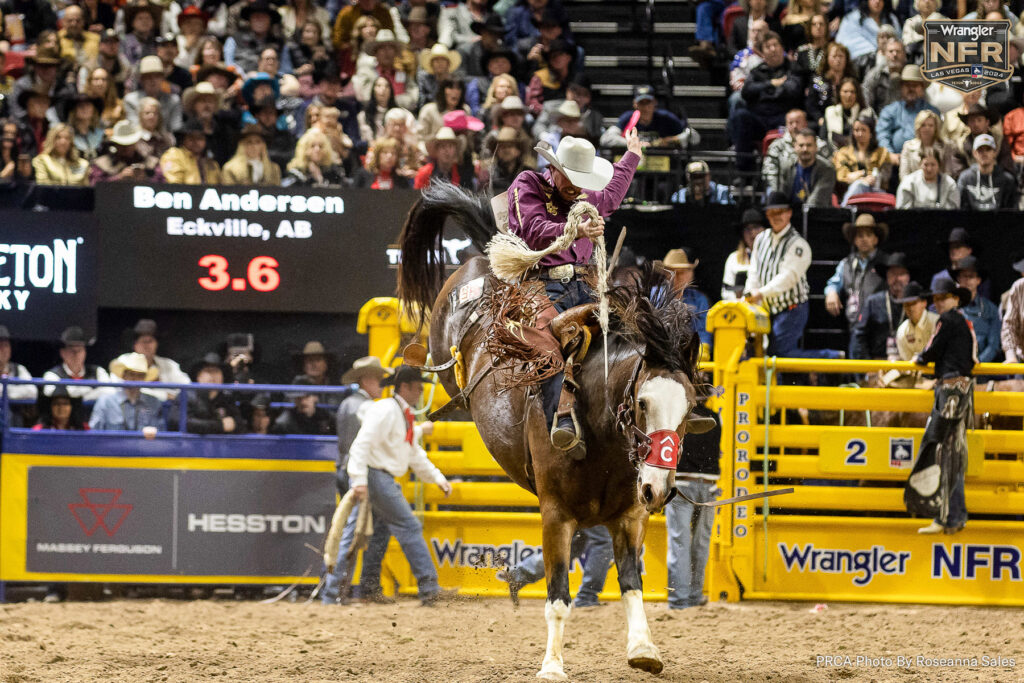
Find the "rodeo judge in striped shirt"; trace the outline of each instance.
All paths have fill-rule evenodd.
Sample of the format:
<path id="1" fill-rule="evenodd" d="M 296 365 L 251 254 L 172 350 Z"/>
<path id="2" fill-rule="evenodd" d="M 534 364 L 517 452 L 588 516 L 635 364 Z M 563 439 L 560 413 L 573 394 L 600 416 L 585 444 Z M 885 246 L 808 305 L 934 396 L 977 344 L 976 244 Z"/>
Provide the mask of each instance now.
<path id="1" fill-rule="evenodd" d="M 374 536 L 369 543 L 370 547 L 385 548 L 388 537 L 380 538 L 382 534 L 395 535 L 417 580 L 419 596 L 424 605 L 434 604 L 442 594 L 435 566 L 423 535 L 422 525 L 413 514 L 400 486 L 394 479 L 405 475 L 410 468 L 424 481 L 438 485 L 447 497 L 452 489 L 446 478 L 430 461 L 418 442 L 420 435 L 432 433 L 432 422 L 416 426 L 410 405 L 419 400 L 423 389 L 423 378 L 415 368 L 402 365 L 388 382 L 394 385 L 394 397 L 376 402 L 367 410 L 358 433 L 350 449 L 347 469 L 352 489 L 363 505 L 368 495 L 372 508 Z M 343 539 L 341 551 L 343 558 L 347 553 L 347 547 Z M 373 569 L 379 583 L 379 565 Z M 361 584 L 368 578 L 364 574 Z"/>
<path id="2" fill-rule="evenodd" d="M 789 197 L 779 192 L 771 192 L 764 211 L 772 229 L 759 233 L 754 242 L 745 293 L 748 302 L 765 305 L 771 315 L 771 329 L 767 354 L 784 357 L 837 359 L 845 356 L 842 352 L 833 350 L 802 350 L 799 346 L 809 315 L 809 288 L 806 278 L 806 271 L 811 263 L 812 255 L 809 244 L 790 224 L 793 212 Z"/>

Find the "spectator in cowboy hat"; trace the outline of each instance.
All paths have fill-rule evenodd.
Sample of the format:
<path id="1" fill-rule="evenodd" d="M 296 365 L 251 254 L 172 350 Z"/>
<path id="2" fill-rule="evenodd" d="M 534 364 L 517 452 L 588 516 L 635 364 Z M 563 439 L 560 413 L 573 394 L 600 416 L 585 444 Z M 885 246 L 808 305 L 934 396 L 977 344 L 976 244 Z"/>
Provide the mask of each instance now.
<path id="1" fill-rule="evenodd" d="M 479 39 L 471 39 L 455 47 L 462 53 L 467 75 L 473 77 L 487 75 L 486 55 L 492 52 L 510 50 L 504 44 L 505 25 L 501 15 L 490 11 L 481 21 L 471 21 L 471 31 L 478 35 Z"/>
<path id="2" fill-rule="evenodd" d="M 549 145 L 552 149 L 556 149 L 561 140 L 565 137 L 572 137 L 582 139 L 587 139 L 587 131 L 581 126 L 581 112 L 578 104 L 574 100 L 564 99 L 554 113 L 555 125 L 549 128 L 540 141 Z M 539 161 L 537 169 L 542 170 L 548 165 L 547 161 L 542 157 Z"/>
<path id="3" fill-rule="evenodd" d="M 273 97 L 265 97 L 256 101 L 243 118 L 243 123 L 256 125 L 266 141 L 270 159 L 280 168 L 285 168 L 295 155 L 296 138 L 288 129 L 286 120 L 282 116 L 276 101 Z"/>
<path id="4" fill-rule="evenodd" d="M 31 428 L 35 431 L 48 430 L 71 431 L 83 431 L 88 430 L 89 426 L 84 419 L 81 399 L 72 397 L 65 386 L 61 385 L 56 387 L 51 395 L 42 397 L 39 402 L 39 418 L 37 423 Z M 10 386 L 7 391 L 16 388 L 15 386 Z"/>
<path id="5" fill-rule="evenodd" d="M 958 260 L 951 272 L 955 282 L 970 293 L 969 300 L 961 304 L 962 312 L 972 324 L 977 341 L 977 357 L 979 362 L 997 362 L 1001 349 L 1001 319 L 996 304 L 978 293 L 979 287 L 983 281 L 987 279 L 987 273 L 980 266 L 976 257 L 969 255 Z"/>
<path id="6" fill-rule="evenodd" d="M 259 126 L 249 124 L 241 132 L 235 155 L 222 167 L 222 181 L 226 184 L 254 184 L 268 186 L 279 186 L 281 181 L 281 169 L 269 158 L 265 136 Z"/>
<path id="7" fill-rule="evenodd" d="M 114 125 L 110 140 L 113 145 L 113 150 L 96 158 L 90 165 L 89 174 L 90 184 L 94 185 L 99 182 L 122 181 L 141 182 L 149 179 L 159 182 L 162 178 L 162 173 L 159 167 L 159 159 L 142 153 L 138 150 L 137 145 L 143 135 L 137 125 L 128 120 L 123 120 Z"/>
<path id="8" fill-rule="evenodd" d="M 890 163 L 898 168 L 900 161 L 900 154 L 898 150 L 902 150 L 905 143 L 915 137 L 915 119 L 922 110 L 930 110 L 941 116 L 939 110 L 927 102 L 924 98 L 925 81 L 918 65 L 908 64 L 901 70 L 901 100 L 890 103 L 883 108 L 879 114 L 876 131 L 878 143 L 890 152 Z"/>
<path id="9" fill-rule="evenodd" d="M 713 343 L 712 334 L 707 330 L 706 319 L 707 311 L 711 308 L 708 299 L 698 288 L 692 286 L 696 269 L 699 264 L 699 259 L 693 258 L 693 248 L 683 247 L 670 250 L 662 260 L 656 260 L 653 266 L 667 272 L 670 278 L 666 286 L 673 292 L 677 293 L 682 301 L 694 309 L 696 316 L 695 326 L 702 343 L 709 346 Z"/>
<path id="10" fill-rule="evenodd" d="M 484 152 L 489 159 L 486 169 L 486 180 L 481 183 L 487 187 L 489 195 L 495 196 L 507 190 L 517 175 L 524 170 L 536 167 L 536 161 L 532 153 L 533 142 L 522 130 L 504 126 L 496 135 L 489 134 L 484 143 Z"/>
<path id="11" fill-rule="evenodd" d="M 1009 145 L 1004 142 L 1000 124 L 1000 117 L 995 111 L 978 103 L 969 104 L 966 112 L 960 112 L 956 115 L 966 127 L 966 134 L 951 144 L 951 166 L 954 176 L 958 177 L 971 165 L 973 158 L 974 142 L 980 135 L 992 135 L 997 150 L 996 159 L 997 165 L 1008 171 L 1012 171 L 1014 167 Z"/>
<path id="12" fill-rule="evenodd" d="M 897 331 L 897 339 L 898 357 L 889 360 L 901 360 L 908 361 L 923 350 L 932 336 L 939 317 L 937 313 L 927 309 L 932 292 L 926 291 L 918 282 L 910 282 L 904 289 L 903 295 L 894 301 L 903 306 L 905 319 L 900 325 Z"/>
<path id="13" fill-rule="evenodd" d="M 457 52 L 440 43 L 436 43 L 430 49 L 420 52 L 418 56 L 419 72 L 417 78 L 417 83 L 419 90 L 419 100 L 417 108 L 422 107 L 425 103 L 436 100 L 439 83 L 451 77 L 460 69 L 462 62 L 462 56 Z"/>
<path id="14" fill-rule="evenodd" d="M 493 130 L 508 126 L 518 129 L 525 130 L 527 111 L 521 98 L 515 94 L 517 86 L 515 79 L 508 75 L 503 75 L 495 78 L 492 82 L 482 109 L 484 117 Z M 500 99 L 496 96 L 503 93 L 509 93 Z"/>
<path id="15" fill-rule="evenodd" d="M 178 50 L 178 55 L 175 60 L 176 65 L 188 70 L 196 61 L 203 37 L 207 35 L 207 27 L 211 15 L 197 5 L 188 5 L 181 10 L 176 19 L 178 30 L 176 37 Z"/>
<path id="16" fill-rule="evenodd" d="M 143 57 L 156 54 L 155 38 L 160 32 L 160 23 L 162 18 L 163 10 L 158 4 L 143 0 L 133 0 L 124 6 L 118 18 L 123 17 L 123 27 L 125 34 L 121 42 L 120 49 L 130 66 L 135 67 Z"/>
<path id="17" fill-rule="evenodd" d="M 419 99 L 418 87 L 416 83 L 416 61 L 408 52 L 404 44 L 398 40 L 391 29 L 381 29 L 375 39 L 366 43 L 363 49 L 365 53 L 373 57 L 374 61 L 358 67 L 352 79 L 357 101 L 366 103 L 371 95 L 372 84 L 377 76 L 383 76 L 391 82 L 397 104 L 409 110 L 415 110 Z"/>
<path id="18" fill-rule="evenodd" d="M 58 77 L 63 61 L 57 50 L 38 49 L 34 55 L 26 56 L 25 61 L 29 72 L 16 80 L 10 94 L 10 114 L 15 118 L 23 118 L 25 111 L 24 92 L 31 91 L 44 93 L 49 97 L 51 105 L 61 105 L 65 100 L 73 95 L 75 90 L 73 86 Z"/>
<path id="19" fill-rule="evenodd" d="M 859 314 L 853 328 L 851 343 L 852 357 L 858 359 L 884 359 L 897 355 L 896 332 L 903 319 L 903 308 L 897 301 L 904 296 L 904 289 L 911 279 L 906 254 L 897 251 L 875 263 L 875 270 L 885 278 L 886 288 L 871 295 L 861 305 Z"/>
<path id="20" fill-rule="evenodd" d="M 227 65 L 234 67 L 242 73 L 249 73 L 257 70 L 260 55 L 267 46 L 275 48 L 280 58 L 285 61 L 281 64 L 281 71 L 287 73 L 291 71 L 291 66 L 286 61 L 287 53 L 283 49 L 283 42 L 279 37 L 276 30 L 281 22 L 280 13 L 266 0 L 253 0 L 241 8 L 240 18 L 248 24 L 248 29 L 242 29 L 226 37 L 224 45 L 224 60 Z"/>
<path id="21" fill-rule="evenodd" d="M 18 128 L 19 152 L 34 156 L 42 151 L 50 126 L 47 114 L 51 101 L 50 97 L 45 90 L 24 90 L 18 95 L 17 103 L 23 112 L 20 116 L 15 117 L 14 121 Z"/>
<path id="22" fill-rule="evenodd" d="M 314 385 L 328 386 L 333 384 L 332 376 L 336 376 L 337 355 L 328 351 L 320 341 L 313 340 L 306 343 L 301 352 L 292 355 L 296 366 L 302 371 L 293 378 L 292 384 L 308 383 Z M 337 406 L 341 401 L 343 396 L 337 394 L 323 394 L 320 398 L 320 403 L 330 403 Z"/>
<path id="23" fill-rule="evenodd" d="M 143 58 L 139 65 L 139 88 L 125 95 L 124 99 L 125 117 L 138 125 L 142 99 L 149 97 L 156 99 L 160 104 L 161 115 L 166 128 L 172 131 L 180 128 L 182 121 L 182 105 L 179 95 L 170 92 L 166 82 L 164 66 L 159 57 L 152 55 Z"/>
<path id="24" fill-rule="evenodd" d="M 885 253 L 878 250 L 878 245 L 888 239 L 889 229 L 887 224 L 877 222 L 872 214 L 858 214 L 854 223 L 847 222 L 842 227 L 843 236 L 851 246 L 851 253 L 838 264 L 836 270 L 825 286 L 826 309 L 834 317 L 844 312 L 849 325 L 854 325 L 858 319 L 861 307 L 872 294 L 881 290 L 885 284 L 883 277 L 876 271 L 875 264 L 887 258 Z"/>
<path id="25" fill-rule="evenodd" d="M 165 182 L 171 183 L 195 185 L 207 185 L 220 183 L 220 166 L 207 152 L 207 136 L 202 124 L 199 120 L 189 120 L 179 134 L 179 146 L 167 150 L 160 159 L 160 166 Z"/>
<path id="26" fill-rule="evenodd" d="M 686 148 L 690 143 L 697 144 L 700 136 L 689 129 L 685 115 L 681 118 L 667 110 L 657 108 L 657 101 L 654 87 L 650 85 L 640 85 L 633 89 L 633 108 L 621 114 L 615 126 L 609 127 L 602 136 L 601 141 L 602 146 L 620 148 L 626 144 L 623 133 L 636 109 L 641 113 L 635 125 L 642 142 L 645 146 L 662 147 L 679 147 Z"/>
<path id="27" fill-rule="evenodd" d="M 293 407 L 285 409 L 274 422 L 271 428 L 271 433 L 278 434 L 296 434 L 324 436 L 334 434 L 334 422 L 333 415 L 324 408 L 319 407 L 319 394 L 311 387 L 315 386 L 310 379 L 303 377 L 298 377 L 293 383 L 297 385 L 308 385 L 310 389 L 288 393 L 293 402 Z"/>
<path id="28" fill-rule="evenodd" d="M 414 189 L 422 189 L 427 187 L 434 178 L 439 178 L 464 187 L 472 187 L 473 177 L 461 178 L 458 162 L 460 154 L 458 138 L 452 129 L 447 127 L 442 127 L 434 137 L 426 143 L 428 159 L 419 169 L 414 180 Z"/>
<path id="29" fill-rule="evenodd" d="M 677 190 L 671 198 L 674 203 L 699 205 L 706 206 L 711 204 L 730 205 L 735 203 L 728 185 L 718 184 L 711 180 L 710 169 L 706 161 L 699 160 L 689 162 L 686 167 L 687 185 Z"/>
<path id="30" fill-rule="evenodd" d="M 209 82 L 203 80 L 184 92 L 182 100 L 186 126 L 191 122 L 200 125 L 206 137 L 206 148 L 213 159 L 221 166 L 228 161 L 235 152 L 241 114 L 237 109 L 223 109 L 222 104 L 222 91 Z"/>
<path id="31" fill-rule="evenodd" d="M 393 37 L 394 24 L 393 18 L 387 6 L 377 0 L 357 0 L 352 4 L 344 8 L 337 14 L 332 33 L 332 40 L 335 47 L 339 50 L 347 46 L 351 38 L 356 21 L 363 16 L 372 16 L 379 24 L 381 28 L 392 32 Z"/>
<path id="32" fill-rule="evenodd" d="M 728 256 L 724 267 L 722 279 L 721 296 L 723 300 L 733 301 L 741 298 L 749 272 L 751 252 L 755 238 L 764 230 L 764 218 L 761 212 L 755 208 L 744 209 L 740 222 L 737 226 L 740 240 L 736 250 Z"/>
<path id="33" fill-rule="evenodd" d="M 420 5 L 413 7 L 406 7 L 408 14 L 402 17 L 401 22 L 408 36 L 407 47 L 415 54 L 427 49 L 437 41 L 436 27 L 437 23 L 436 18 L 439 5 L 432 3 L 428 5 Z M 428 6 L 436 10 L 433 20 L 429 14 L 427 8 Z"/>
<path id="34" fill-rule="evenodd" d="M 101 396 L 96 402 L 89 421 L 89 427 L 93 430 L 136 431 L 141 430 L 146 439 L 154 439 L 158 431 L 166 431 L 167 427 L 160 400 L 142 392 L 140 387 L 134 386 L 125 388 Z M 149 366 L 144 355 L 139 353 L 131 353 L 126 356 L 123 363 L 118 366 L 117 379 L 129 382 L 153 382 L 160 371 L 154 366 Z"/>
<path id="35" fill-rule="evenodd" d="M 110 362 L 109 366 L 112 377 L 116 379 L 120 376 L 122 367 L 132 353 L 142 354 L 146 359 L 148 366 L 156 368 L 157 372 L 153 379 L 161 382 L 177 384 L 188 384 L 190 380 L 188 375 L 182 371 L 178 363 L 171 359 L 157 355 L 159 343 L 159 335 L 157 326 L 155 321 L 151 319 L 139 319 L 132 330 L 132 352 L 128 352 L 119 356 Z M 145 388 L 144 392 L 157 398 L 162 401 L 174 399 L 180 391 L 173 389 Z"/>
<path id="36" fill-rule="evenodd" d="M 953 280 L 952 270 L 961 259 L 975 254 L 975 242 L 966 228 L 958 227 L 951 230 L 947 239 L 938 241 L 937 245 L 947 254 L 949 266 L 931 277 L 929 290 L 936 291 L 938 280 L 945 279 Z M 985 279 L 978 288 L 979 295 L 991 299 L 991 283 Z"/>
<path id="37" fill-rule="evenodd" d="M 96 157 L 100 151 L 105 135 L 105 129 L 100 118 L 103 111 L 103 99 L 95 98 L 80 92 L 68 101 L 64 118 L 73 131 L 74 145 L 81 157 L 88 161 Z"/>
<path id="38" fill-rule="evenodd" d="M 80 326 L 70 326 L 63 331 L 60 337 L 60 349 L 59 354 L 62 362 L 44 373 L 42 378 L 52 380 L 92 380 L 104 382 L 110 381 L 110 375 L 101 367 L 86 363 L 87 347 L 92 345 L 94 339 L 88 338 Z M 70 385 L 68 389 L 71 396 L 87 401 L 93 401 L 112 390 L 106 387 L 85 387 Z M 43 388 L 43 395 L 53 394 L 54 386 L 48 385 Z"/>
<path id="39" fill-rule="evenodd" d="M 592 100 L 592 86 L 591 79 L 586 74 L 578 73 L 573 78 L 566 90 L 566 99 L 575 101 L 581 110 L 581 124 L 586 132 L 585 137 L 595 145 L 599 145 L 604 129 L 602 113 L 591 106 Z M 534 124 L 532 130 L 535 139 L 540 139 L 554 123 L 554 115 L 562 101 L 555 100 L 545 103 L 543 111 Z"/>
<path id="40" fill-rule="evenodd" d="M 186 432 L 204 434 L 239 434 L 245 432 L 245 423 L 233 395 L 218 389 L 196 390 L 188 392 Z M 225 384 L 230 374 L 229 369 L 217 353 L 211 352 L 204 355 L 202 359 L 193 365 L 190 372 L 197 384 Z M 168 420 L 168 427 L 173 431 L 179 428 L 180 414 L 178 410 L 170 410 Z"/>
<path id="41" fill-rule="evenodd" d="M 1016 179 L 1003 168 L 997 165 L 997 154 L 995 139 L 987 133 L 975 137 L 973 144 L 973 154 L 975 163 L 960 175 L 957 182 L 960 192 L 962 209 L 981 211 L 990 211 L 998 209 L 1017 209 L 1019 196 Z"/>

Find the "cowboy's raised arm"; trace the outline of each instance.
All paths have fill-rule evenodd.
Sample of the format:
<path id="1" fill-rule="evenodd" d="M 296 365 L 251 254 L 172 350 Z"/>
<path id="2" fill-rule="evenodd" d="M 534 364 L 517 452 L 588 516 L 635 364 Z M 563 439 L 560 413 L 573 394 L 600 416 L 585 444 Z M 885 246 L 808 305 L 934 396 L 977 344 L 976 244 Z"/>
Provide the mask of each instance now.
<path id="1" fill-rule="evenodd" d="M 627 151 L 618 162 L 613 165 L 614 170 L 613 175 L 607 186 L 600 192 L 588 193 L 587 200 L 594 204 L 601 216 L 608 216 L 619 208 L 628 191 L 641 158 L 635 151 Z"/>

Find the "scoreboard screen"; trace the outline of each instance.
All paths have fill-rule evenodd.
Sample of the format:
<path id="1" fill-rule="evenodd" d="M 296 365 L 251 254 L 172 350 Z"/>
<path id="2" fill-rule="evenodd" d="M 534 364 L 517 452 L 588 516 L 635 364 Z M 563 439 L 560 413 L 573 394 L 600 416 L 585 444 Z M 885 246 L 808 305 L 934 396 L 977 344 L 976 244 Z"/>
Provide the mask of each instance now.
<path id="1" fill-rule="evenodd" d="M 102 256 L 100 266 L 100 306 L 143 308 L 307 312 L 356 312 L 371 297 L 392 295 L 396 285 L 390 250 L 418 193 L 411 191 L 167 185 L 154 186 L 128 183 L 106 183 L 96 187 L 96 216 L 102 231 Z"/>

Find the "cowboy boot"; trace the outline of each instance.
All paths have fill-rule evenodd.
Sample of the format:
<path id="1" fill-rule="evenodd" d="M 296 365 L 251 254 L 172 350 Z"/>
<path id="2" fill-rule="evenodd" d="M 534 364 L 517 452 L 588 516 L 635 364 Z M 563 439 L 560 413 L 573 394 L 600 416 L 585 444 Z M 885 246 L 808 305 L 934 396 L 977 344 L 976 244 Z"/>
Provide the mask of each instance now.
<path id="1" fill-rule="evenodd" d="M 552 445 L 558 449 L 570 453 L 573 459 L 580 460 L 585 456 L 585 444 L 582 439 L 582 430 L 575 412 L 575 392 L 578 387 L 573 377 L 575 369 L 573 356 L 571 354 L 566 360 L 563 381 L 556 414 L 550 437 Z"/>

